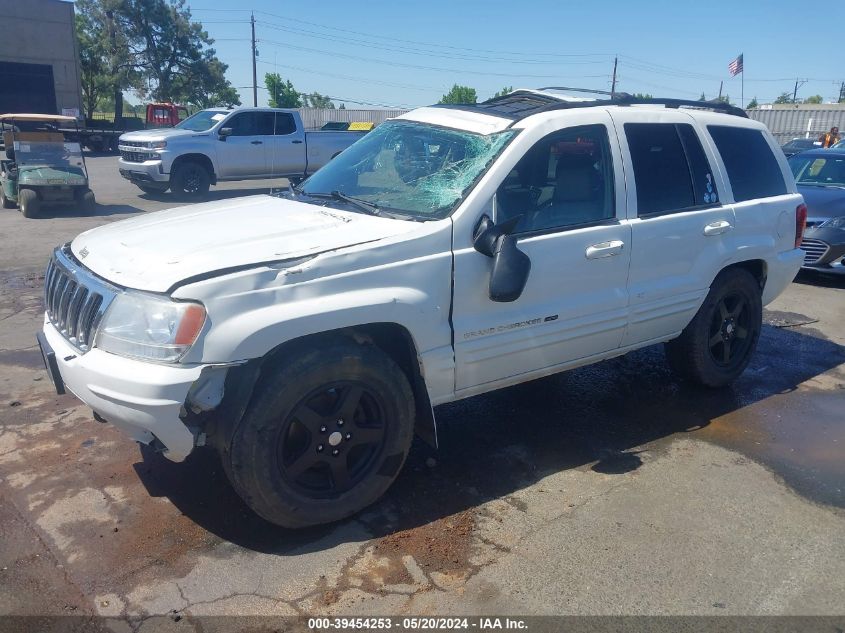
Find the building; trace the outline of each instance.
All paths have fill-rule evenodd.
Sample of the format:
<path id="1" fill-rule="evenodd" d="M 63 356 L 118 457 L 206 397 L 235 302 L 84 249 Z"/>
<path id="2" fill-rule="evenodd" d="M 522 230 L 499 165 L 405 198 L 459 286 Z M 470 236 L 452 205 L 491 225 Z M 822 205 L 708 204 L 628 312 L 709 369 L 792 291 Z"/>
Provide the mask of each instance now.
<path id="1" fill-rule="evenodd" d="M 762 105 L 756 109 L 747 111 L 749 117 L 766 125 L 779 143 L 783 144 L 794 138 L 816 138 L 834 126 L 838 126 L 841 130 L 845 130 L 845 103 L 839 104 L 772 104 Z"/>
<path id="2" fill-rule="evenodd" d="M 0 113 L 13 112 L 29 112 L 79 115 L 82 105 L 78 46 L 74 25 L 74 3 L 60 0 L 0 0 Z"/>

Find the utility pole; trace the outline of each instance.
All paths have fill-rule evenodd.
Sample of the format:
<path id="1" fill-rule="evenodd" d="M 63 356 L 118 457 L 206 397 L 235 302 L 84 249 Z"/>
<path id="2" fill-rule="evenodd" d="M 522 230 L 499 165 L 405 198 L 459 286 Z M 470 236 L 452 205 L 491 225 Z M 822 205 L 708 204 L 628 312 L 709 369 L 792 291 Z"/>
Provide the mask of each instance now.
<path id="1" fill-rule="evenodd" d="M 718 97 L 718 101 L 720 101 L 722 100 L 723 82 L 724 81 L 720 81 L 720 85 Z"/>
<path id="2" fill-rule="evenodd" d="M 840 86 L 840 90 L 838 102 L 841 103 L 845 102 L 845 81 L 843 81 Z"/>
<path id="3" fill-rule="evenodd" d="M 797 99 L 797 91 L 799 87 L 804 85 L 807 81 L 808 80 L 804 80 L 796 79 L 793 95 L 792 104 L 796 103 Z"/>
<path id="4" fill-rule="evenodd" d="M 614 62 L 612 78 L 611 97 L 615 96 L 617 79 L 617 71 L 618 57 L 614 57 Z"/>
<path id="5" fill-rule="evenodd" d="M 256 59 L 258 52 L 257 53 L 255 34 L 255 23 L 254 12 L 251 15 L 251 34 L 252 56 L 253 91 L 253 103 L 254 107 L 257 107 L 257 78 Z"/>

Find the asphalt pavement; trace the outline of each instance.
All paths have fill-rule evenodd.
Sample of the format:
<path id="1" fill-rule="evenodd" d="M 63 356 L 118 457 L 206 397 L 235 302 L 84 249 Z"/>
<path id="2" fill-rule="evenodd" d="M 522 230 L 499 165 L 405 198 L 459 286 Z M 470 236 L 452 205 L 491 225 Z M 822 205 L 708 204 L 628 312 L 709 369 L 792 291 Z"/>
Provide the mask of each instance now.
<path id="1" fill-rule="evenodd" d="M 845 299 L 845 280 L 803 275 L 768 309 L 758 351 L 746 373 L 728 390 L 695 389 L 671 375 L 659 347 L 438 408 L 440 451 L 416 444 L 406 467 L 384 499 L 351 520 L 315 529 L 291 532 L 268 524 L 252 513 L 232 491 L 214 455 L 198 450 L 182 464 L 173 464 L 94 420 L 84 404 L 52 391 L 33 339 L 41 318 L 42 272 L 51 248 L 90 227 L 175 205 L 169 196 L 150 197 L 119 177 L 114 156 L 87 160 L 99 206 L 93 215 L 58 211 L 30 221 L 15 211 L 0 212 L 0 425 L 0 614 L 164 617 L 183 626 L 204 615 L 405 614 L 845 615 Z M 212 190 L 216 199 L 260 193 L 285 182 L 230 183 Z"/>

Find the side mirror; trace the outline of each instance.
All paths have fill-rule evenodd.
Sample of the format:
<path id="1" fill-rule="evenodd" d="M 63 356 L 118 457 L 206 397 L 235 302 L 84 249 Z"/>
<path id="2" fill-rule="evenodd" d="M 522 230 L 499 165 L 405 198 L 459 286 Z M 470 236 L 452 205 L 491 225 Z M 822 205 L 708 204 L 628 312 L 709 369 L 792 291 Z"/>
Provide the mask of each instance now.
<path id="1" fill-rule="evenodd" d="M 227 128 L 222 128 L 218 131 L 219 139 L 220 140 L 222 141 L 226 141 L 227 137 L 231 136 L 233 131 L 232 128 L 226 127 Z"/>
<path id="2" fill-rule="evenodd" d="M 518 248 L 516 241 L 512 234 L 522 216 L 517 216 L 500 225 L 495 225 L 491 219 L 485 215 L 478 224 L 473 236 L 473 243 L 475 250 L 494 259 L 489 282 L 488 295 L 493 302 L 513 302 L 521 296 L 529 277 L 531 266 L 530 258 Z"/>

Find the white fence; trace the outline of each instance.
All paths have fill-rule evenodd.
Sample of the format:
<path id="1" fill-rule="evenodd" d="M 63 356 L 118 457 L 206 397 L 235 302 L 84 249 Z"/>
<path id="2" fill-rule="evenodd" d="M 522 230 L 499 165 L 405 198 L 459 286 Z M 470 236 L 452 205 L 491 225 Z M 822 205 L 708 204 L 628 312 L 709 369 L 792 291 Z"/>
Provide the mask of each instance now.
<path id="1" fill-rule="evenodd" d="M 332 109 L 310 108 L 299 108 L 305 129 L 319 129 L 326 123 L 335 121 L 354 122 L 372 122 L 377 125 L 390 118 L 396 117 L 408 111 L 407 110 L 393 109 Z"/>

